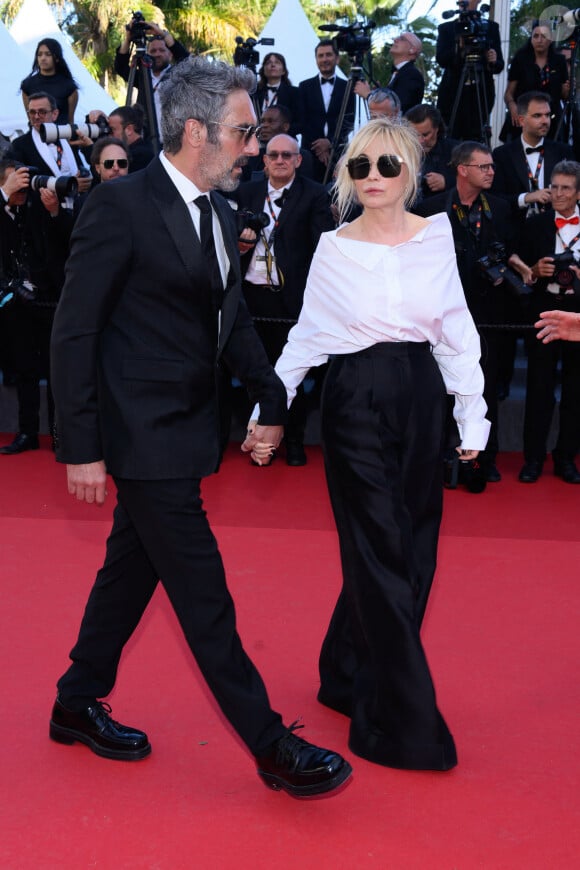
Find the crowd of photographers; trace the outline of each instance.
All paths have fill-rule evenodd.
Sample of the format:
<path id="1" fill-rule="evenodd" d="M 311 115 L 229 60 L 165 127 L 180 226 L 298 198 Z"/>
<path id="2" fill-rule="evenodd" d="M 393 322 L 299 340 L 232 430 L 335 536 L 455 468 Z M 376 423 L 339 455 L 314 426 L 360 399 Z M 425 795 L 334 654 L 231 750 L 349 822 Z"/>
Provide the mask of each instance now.
<path id="1" fill-rule="evenodd" d="M 453 231 L 459 271 L 469 307 L 480 334 L 491 437 L 478 463 L 462 467 L 455 455 L 457 436 L 450 412 L 448 430 L 447 486 L 463 481 L 474 492 L 502 478 L 495 461 L 498 450 L 498 401 L 508 395 L 516 340 L 523 335 L 528 360 L 524 436 L 524 463 L 518 479 L 525 484 L 538 481 L 545 462 L 557 380 L 561 380 L 559 433 L 552 451 L 555 473 L 567 483 L 580 483 L 575 457 L 580 444 L 580 350 L 561 342 L 539 343 L 532 325 L 545 310 L 580 311 L 580 229 L 579 225 L 580 168 L 564 127 L 552 122 L 565 114 L 561 104 L 568 92 L 565 59 L 557 63 L 558 85 L 549 79 L 555 48 L 545 46 L 541 26 L 533 28 L 528 54 L 518 55 L 515 75 L 536 85 L 523 93 L 511 73 L 506 95 L 505 143 L 490 151 L 488 119 L 495 99 L 494 77 L 504 66 L 497 24 L 482 17 L 476 0 L 463 0 L 456 19 L 439 26 L 436 57 L 443 70 L 436 106 L 423 103 L 424 83 L 416 64 L 423 48 L 414 33 L 402 32 L 392 45 L 393 67 L 388 82 L 368 82 L 357 72 L 347 80 L 335 74 L 342 47 L 356 61 L 369 36 L 366 29 L 339 28 L 339 38 L 321 39 L 315 51 L 317 74 L 293 87 L 283 55 L 269 51 L 260 67 L 255 98 L 260 152 L 245 165 L 241 187 L 230 198 L 237 215 L 246 299 L 273 363 L 299 311 L 310 261 L 321 233 L 334 225 L 331 195 L 334 168 L 357 120 L 356 98 L 364 102 L 367 117 L 403 118 L 416 129 L 424 154 L 418 197 L 413 207 L 422 216 L 447 211 Z M 76 217 L 93 186 L 145 168 L 159 150 L 156 89 L 173 65 L 189 53 L 170 33 L 136 14 L 115 57 L 115 69 L 137 92 L 138 102 L 114 110 L 108 117 L 99 111 L 90 112 L 83 124 L 55 125 L 63 116 L 49 87 L 47 52 L 58 53 L 48 40 L 40 41 L 35 59 L 37 72 L 27 78 L 25 101 L 30 130 L 12 142 L 0 159 L 0 362 L 6 383 L 15 385 L 18 397 L 18 433 L 0 452 L 11 455 L 39 447 L 40 378 L 47 377 L 48 413 L 54 447 L 58 434 L 54 429 L 48 356 L 52 320 L 63 282 L 70 237 Z M 287 464 L 305 465 L 304 434 L 308 401 L 302 395 L 286 440 Z M 256 45 L 239 40 L 238 55 Z M 230 401 L 237 407 L 236 389 L 230 389 Z M 314 376 L 307 384 L 316 388 L 320 377 Z"/>

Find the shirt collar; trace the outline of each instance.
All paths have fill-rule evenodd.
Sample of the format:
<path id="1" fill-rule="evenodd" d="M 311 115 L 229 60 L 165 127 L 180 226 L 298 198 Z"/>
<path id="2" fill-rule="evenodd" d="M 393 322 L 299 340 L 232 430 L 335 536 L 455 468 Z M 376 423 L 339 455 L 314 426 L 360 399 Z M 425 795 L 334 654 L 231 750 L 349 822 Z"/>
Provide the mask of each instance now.
<path id="1" fill-rule="evenodd" d="M 203 195 L 209 196 L 209 193 L 205 193 L 199 190 L 195 184 L 171 163 L 164 152 L 160 152 L 160 161 L 171 180 L 186 204 L 193 202 L 198 196 Z"/>

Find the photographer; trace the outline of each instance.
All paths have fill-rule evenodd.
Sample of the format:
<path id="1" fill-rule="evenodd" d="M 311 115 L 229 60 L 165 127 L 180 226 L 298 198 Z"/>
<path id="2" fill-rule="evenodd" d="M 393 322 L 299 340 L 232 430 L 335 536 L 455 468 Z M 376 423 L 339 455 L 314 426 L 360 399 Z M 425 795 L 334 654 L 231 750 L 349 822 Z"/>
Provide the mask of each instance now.
<path id="1" fill-rule="evenodd" d="M 421 181 L 418 197 L 423 198 L 435 195 L 451 188 L 455 183 L 455 171 L 451 165 L 451 158 L 453 150 L 458 143 L 446 136 L 446 131 L 441 114 L 436 107 L 428 104 L 421 104 L 415 106 L 406 112 L 405 117 L 414 128 L 419 137 L 424 157 L 421 169 Z"/>
<path id="2" fill-rule="evenodd" d="M 551 208 L 543 213 L 529 218 L 516 243 L 516 251 L 527 263 L 533 263 L 532 272 L 535 281 L 530 299 L 530 323 L 537 321 L 542 313 L 551 309 L 580 313 L 580 272 L 577 264 L 580 260 L 580 214 L 577 201 L 580 194 L 580 163 L 562 159 L 554 168 L 550 180 Z M 574 462 L 580 442 L 580 345 L 556 342 L 543 344 L 530 334 L 527 344 L 528 358 L 524 428 L 524 464 L 518 477 L 521 483 L 535 483 L 541 475 L 546 455 L 548 436 L 554 408 L 558 365 L 561 365 L 561 391 L 558 438 L 552 453 L 555 474 L 568 483 L 580 485 L 580 474 Z"/>
<path id="3" fill-rule="evenodd" d="M 456 173 L 455 188 L 422 201 L 414 210 L 423 216 L 433 215 L 445 210 L 451 222 L 459 272 L 467 303 L 481 338 L 481 365 L 485 378 L 484 397 L 488 407 L 487 417 L 492 425 L 486 449 L 478 455 L 482 474 L 481 489 L 486 481 L 497 482 L 501 477 L 495 463 L 498 450 L 497 411 L 498 402 L 497 397 L 498 361 L 502 334 L 493 325 L 504 323 L 509 317 L 513 299 L 517 292 L 511 285 L 518 284 L 520 291 L 526 290 L 514 272 L 505 273 L 513 282 L 505 279 L 497 284 L 492 283 L 499 278 L 485 272 L 481 260 L 491 254 L 494 259 L 497 242 L 506 250 L 503 266 L 507 266 L 507 257 L 512 253 L 513 237 L 509 206 L 501 199 L 488 193 L 493 180 L 494 166 L 490 150 L 486 146 L 473 140 L 456 145 L 453 151 L 451 161 Z M 514 256 L 509 263 L 527 279 L 531 278 L 530 272 L 518 258 Z"/>
<path id="4" fill-rule="evenodd" d="M 504 63 L 501 47 L 499 28 L 496 22 L 481 18 L 481 14 L 478 10 L 479 0 L 460 0 L 459 18 L 439 26 L 436 48 L 436 61 L 444 70 L 438 91 L 437 105 L 452 136 L 457 139 L 482 140 L 482 127 L 488 125 L 489 117 L 495 101 L 495 88 L 493 76 L 503 71 Z M 488 116 L 482 119 L 478 96 L 478 88 L 468 78 L 461 84 L 468 51 L 471 56 L 477 56 L 476 75 L 481 76 L 481 93 L 486 99 Z M 457 95 L 461 91 L 453 125 L 450 124 Z"/>
<path id="5" fill-rule="evenodd" d="M 130 156 L 129 172 L 134 172 L 144 168 L 150 163 L 154 156 L 152 144 L 144 139 L 144 110 L 138 103 L 131 106 L 123 106 L 116 109 L 107 117 L 99 110 L 94 110 L 89 113 L 87 120 L 91 123 L 106 122 L 113 137 L 121 140 L 127 146 Z"/>
<path id="6" fill-rule="evenodd" d="M 92 181 L 90 174 L 77 147 L 92 147 L 92 141 L 83 136 L 69 141 L 59 139 L 52 144 L 42 141 L 40 130 L 43 124 L 55 124 L 58 117 L 58 111 L 55 99 L 48 93 L 38 92 L 30 96 L 27 110 L 30 128 L 28 132 L 13 140 L 5 156 L 22 164 L 34 167 L 38 174 L 56 176 L 76 176 L 79 194 L 89 191 Z M 74 205 L 73 197 L 69 197 L 63 205 L 72 210 Z"/>
<path id="7" fill-rule="evenodd" d="M 12 298 L 2 308 L 1 312 L 8 341 L 7 354 L 11 371 L 15 373 L 18 401 L 18 433 L 11 443 L 0 448 L 0 454 L 11 455 L 38 448 L 38 437 L 40 422 L 40 379 L 46 376 L 49 426 L 53 433 L 54 411 L 50 383 L 48 350 L 54 314 L 64 279 L 64 268 L 73 221 L 72 214 L 61 206 L 55 193 L 45 188 L 35 191 L 30 190 L 31 169 L 11 159 L 2 159 L 0 165 L 0 290 L 6 297 L 12 292 Z"/>
<path id="8" fill-rule="evenodd" d="M 147 52 L 152 62 L 150 70 L 157 123 L 159 130 L 161 125 L 160 105 L 158 91 L 158 87 L 172 65 L 181 61 L 189 56 L 188 50 L 167 31 L 155 23 L 150 23 L 143 20 L 139 13 L 135 15 L 125 28 L 125 38 L 117 50 L 114 63 L 114 71 L 126 81 L 129 80 L 131 52 L 132 45 L 135 41 L 135 37 L 140 40 L 142 34 L 147 40 Z M 137 78 L 134 86 L 141 92 L 142 86 Z"/>

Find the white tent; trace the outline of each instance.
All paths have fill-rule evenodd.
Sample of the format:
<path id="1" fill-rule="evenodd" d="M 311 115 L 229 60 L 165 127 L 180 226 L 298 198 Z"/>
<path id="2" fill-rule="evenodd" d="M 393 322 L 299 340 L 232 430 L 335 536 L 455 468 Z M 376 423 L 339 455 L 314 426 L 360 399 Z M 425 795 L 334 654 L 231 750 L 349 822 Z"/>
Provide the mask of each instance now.
<path id="1" fill-rule="evenodd" d="M 7 138 L 20 131 L 25 132 L 28 127 L 27 119 L 20 93 L 19 84 L 30 70 L 31 65 L 26 56 L 4 25 L 0 21 L 0 57 L 2 57 L 2 64 L 0 72 L 0 132 Z"/>
<path id="2" fill-rule="evenodd" d="M 315 61 L 315 48 L 321 38 L 325 38 L 332 34 L 322 32 L 318 35 L 311 25 L 301 5 L 299 0 L 279 0 L 259 37 L 274 38 L 274 46 L 259 46 L 261 61 L 270 50 L 284 55 L 292 85 L 298 85 L 300 81 L 316 75 L 318 71 Z M 341 71 L 337 68 L 338 75 L 342 75 Z"/>
<path id="3" fill-rule="evenodd" d="M 27 57 L 28 61 L 27 69 L 20 80 L 30 73 L 33 63 L 36 46 L 42 38 L 53 38 L 59 41 L 63 49 L 64 56 L 73 76 L 79 85 L 79 99 L 75 115 L 76 122 L 83 122 L 86 114 L 92 109 L 99 109 L 108 114 L 116 107 L 116 103 L 92 76 L 76 55 L 67 36 L 60 31 L 57 21 L 45 0 L 25 0 L 10 29 L 10 33 Z"/>

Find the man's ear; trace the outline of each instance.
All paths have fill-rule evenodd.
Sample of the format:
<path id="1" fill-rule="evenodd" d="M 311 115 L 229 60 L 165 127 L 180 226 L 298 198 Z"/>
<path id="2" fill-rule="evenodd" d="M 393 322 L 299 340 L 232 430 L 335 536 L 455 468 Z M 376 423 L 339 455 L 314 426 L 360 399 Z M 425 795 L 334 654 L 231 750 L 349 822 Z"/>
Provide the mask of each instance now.
<path id="1" fill-rule="evenodd" d="M 206 127 L 202 122 L 197 119 L 187 119 L 184 128 L 184 133 L 189 144 L 193 147 L 198 148 L 203 142 L 207 135 Z"/>

